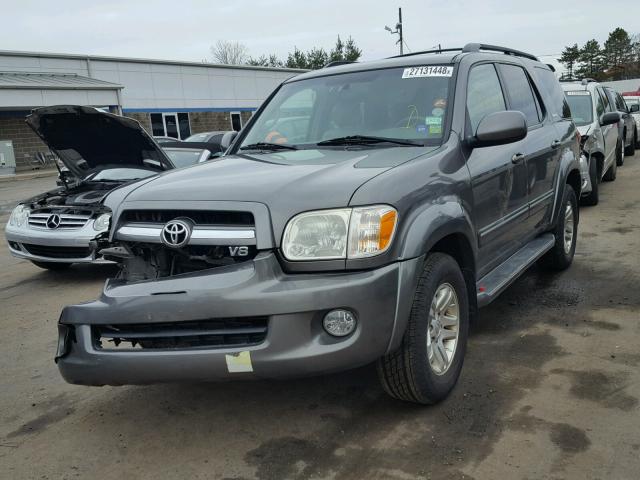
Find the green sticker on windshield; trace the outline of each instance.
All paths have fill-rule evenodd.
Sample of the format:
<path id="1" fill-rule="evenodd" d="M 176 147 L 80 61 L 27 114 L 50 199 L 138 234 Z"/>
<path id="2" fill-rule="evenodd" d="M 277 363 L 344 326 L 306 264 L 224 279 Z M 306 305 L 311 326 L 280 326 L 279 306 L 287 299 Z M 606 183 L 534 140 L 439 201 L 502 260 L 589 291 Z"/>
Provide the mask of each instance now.
<path id="1" fill-rule="evenodd" d="M 429 125 L 429 133 L 432 134 L 441 134 L 442 132 L 442 126 L 440 125 Z"/>
<path id="2" fill-rule="evenodd" d="M 441 117 L 433 116 L 427 116 L 425 119 L 425 124 L 430 125 L 441 125 L 442 121 L 442 119 Z"/>

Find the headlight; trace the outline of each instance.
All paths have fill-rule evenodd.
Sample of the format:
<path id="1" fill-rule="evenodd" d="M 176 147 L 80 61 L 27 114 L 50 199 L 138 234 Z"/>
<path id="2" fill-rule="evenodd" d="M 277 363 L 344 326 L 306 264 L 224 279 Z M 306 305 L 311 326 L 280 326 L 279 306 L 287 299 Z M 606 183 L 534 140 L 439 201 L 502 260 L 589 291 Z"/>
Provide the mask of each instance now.
<path id="1" fill-rule="evenodd" d="M 111 216 L 111 214 L 107 213 L 99 215 L 94 222 L 93 228 L 97 231 L 107 231 L 109 228 Z"/>
<path id="2" fill-rule="evenodd" d="M 306 212 L 298 215 L 289 221 L 284 233 L 282 245 L 283 254 L 289 260 L 323 260 L 367 257 L 377 255 L 387 250 L 391 244 L 397 221 L 397 213 L 394 208 L 384 205 Z"/>
<path id="3" fill-rule="evenodd" d="M 13 211 L 10 217 L 9 224 L 14 226 L 21 227 L 26 223 L 30 213 L 30 209 L 24 205 L 17 205 Z"/>

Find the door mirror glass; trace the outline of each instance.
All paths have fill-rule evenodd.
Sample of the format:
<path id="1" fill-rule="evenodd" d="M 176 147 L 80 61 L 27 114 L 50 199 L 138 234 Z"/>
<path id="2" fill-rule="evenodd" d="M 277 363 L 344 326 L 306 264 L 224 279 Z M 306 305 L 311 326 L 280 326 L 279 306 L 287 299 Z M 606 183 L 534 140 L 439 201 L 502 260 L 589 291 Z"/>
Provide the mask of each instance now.
<path id="1" fill-rule="evenodd" d="M 238 133 L 237 131 L 229 131 L 224 134 L 220 142 L 221 150 L 226 151 L 229 147 L 235 138 L 237 137 Z"/>
<path id="2" fill-rule="evenodd" d="M 631 104 L 630 111 L 632 113 L 636 113 L 640 111 L 640 104 L 633 104 L 632 106 Z"/>
<path id="3" fill-rule="evenodd" d="M 616 123 L 620 121 L 621 117 L 620 113 L 616 112 L 608 112 L 603 114 L 600 118 L 600 122 L 599 122 L 601 126 L 611 125 Z"/>
<path id="4" fill-rule="evenodd" d="M 475 137 L 472 137 L 471 144 L 474 147 L 482 147 L 506 144 L 516 142 L 525 138 L 527 134 L 527 127 L 525 115 L 521 112 L 517 111 L 502 111 L 486 115 L 480 122 L 477 129 Z"/>

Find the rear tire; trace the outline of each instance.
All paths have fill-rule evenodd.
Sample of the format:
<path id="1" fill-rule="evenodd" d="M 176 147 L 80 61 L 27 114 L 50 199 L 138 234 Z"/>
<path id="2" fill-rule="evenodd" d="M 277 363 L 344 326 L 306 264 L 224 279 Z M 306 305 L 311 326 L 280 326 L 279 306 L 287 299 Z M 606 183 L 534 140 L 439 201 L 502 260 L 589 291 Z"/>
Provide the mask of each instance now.
<path id="1" fill-rule="evenodd" d="M 635 137 L 634 137 L 631 142 L 629 146 L 626 147 L 624 152 L 626 156 L 632 156 L 635 154 L 636 146 L 637 141 Z"/>
<path id="2" fill-rule="evenodd" d="M 40 268 L 45 269 L 52 271 L 60 271 L 68 269 L 72 264 L 70 263 L 50 262 L 32 261 L 33 264 Z"/>
<path id="3" fill-rule="evenodd" d="M 614 161 L 610 167 L 605 174 L 603 178 L 604 181 L 615 181 L 615 180 L 617 176 L 617 161 Z"/>
<path id="4" fill-rule="evenodd" d="M 561 210 L 555 227 L 553 231 L 555 238 L 555 244 L 539 261 L 540 265 L 545 269 L 559 271 L 567 269 L 571 264 L 575 253 L 578 228 L 579 213 L 576 194 L 572 186 L 566 183 Z"/>
<path id="5" fill-rule="evenodd" d="M 408 323 L 400 347 L 394 352 L 381 358 L 377 364 L 378 375 L 384 390 L 391 396 L 397 399 L 422 404 L 432 404 L 444 399 L 455 386 L 462 368 L 468 334 L 469 312 L 467 288 L 463 275 L 458 264 L 451 256 L 438 252 L 428 255 L 418 282 Z M 457 317 L 457 325 L 452 319 Z M 451 337 L 456 333 L 455 340 Z"/>
<path id="6" fill-rule="evenodd" d="M 597 205 L 599 202 L 599 185 L 600 179 L 598 173 L 597 159 L 593 157 L 590 159 L 589 172 L 590 181 L 592 189 L 590 193 L 581 198 L 580 202 L 582 205 L 593 206 Z"/>

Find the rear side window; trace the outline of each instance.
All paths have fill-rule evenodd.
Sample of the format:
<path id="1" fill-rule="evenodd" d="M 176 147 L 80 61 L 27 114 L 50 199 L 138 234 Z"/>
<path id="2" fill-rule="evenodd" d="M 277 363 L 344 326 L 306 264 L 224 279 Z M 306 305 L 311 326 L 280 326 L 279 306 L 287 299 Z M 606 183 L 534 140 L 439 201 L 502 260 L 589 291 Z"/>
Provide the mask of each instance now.
<path id="1" fill-rule="evenodd" d="M 484 64 L 472 68 L 469 74 L 467 98 L 467 108 L 472 135 L 475 133 L 480 122 L 486 115 L 500 111 L 506 110 L 506 105 L 500 83 L 495 68 L 492 64 Z"/>
<path id="2" fill-rule="evenodd" d="M 569 105 L 566 100 L 563 90 L 553 72 L 547 68 L 535 67 L 534 70 L 537 84 L 544 95 L 547 102 L 550 102 L 549 109 L 555 120 L 562 118 L 567 119 L 571 119 L 571 111 Z"/>
<path id="3" fill-rule="evenodd" d="M 527 76 L 523 68 L 514 65 L 500 64 L 500 69 L 509 101 L 509 109 L 522 112 L 526 118 L 528 127 L 540 123 L 536 101 Z"/>

